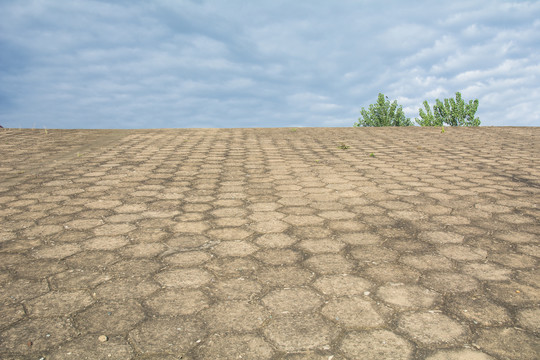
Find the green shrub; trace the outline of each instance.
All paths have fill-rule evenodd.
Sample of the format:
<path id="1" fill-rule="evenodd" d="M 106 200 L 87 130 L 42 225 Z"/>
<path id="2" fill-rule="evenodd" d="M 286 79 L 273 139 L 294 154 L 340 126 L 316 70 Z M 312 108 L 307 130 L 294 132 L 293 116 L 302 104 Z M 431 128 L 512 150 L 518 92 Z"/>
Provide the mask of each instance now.
<path id="1" fill-rule="evenodd" d="M 363 107 L 361 111 L 362 118 L 357 119 L 359 120 L 353 125 L 358 127 L 362 126 L 367 127 L 396 126 L 409 126 L 413 125 L 410 119 L 405 117 L 402 106 L 398 106 L 397 101 L 390 103 L 389 99 L 379 92 L 377 103 L 369 105 L 369 109 L 366 111 Z"/>
<path id="2" fill-rule="evenodd" d="M 451 126 L 479 126 L 480 122 L 479 118 L 474 116 L 477 110 L 479 103 L 478 99 L 470 100 L 467 105 L 462 98 L 460 93 L 456 91 L 456 99 L 451 98 L 445 99 L 442 103 L 438 98 L 433 108 L 433 112 L 431 112 L 427 101 L 424 101 L 425 112 L 421 107 L 419 110 L 420 119 L 415 119 L 416 123 L 422 126 L 441 126 L 444 124 Z"/>

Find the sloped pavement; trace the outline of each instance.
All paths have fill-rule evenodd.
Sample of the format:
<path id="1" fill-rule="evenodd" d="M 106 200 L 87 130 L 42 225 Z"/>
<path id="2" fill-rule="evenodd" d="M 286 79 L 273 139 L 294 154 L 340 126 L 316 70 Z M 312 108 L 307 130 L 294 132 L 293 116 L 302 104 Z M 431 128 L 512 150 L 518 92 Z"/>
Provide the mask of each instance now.
<path id="1" fill-rule="evenodd" d="M 439 128 L 286 128 L 277 129 L 63 130 L 0 129 L 0 359 L 261 359 L 540 359 L 540 283 L 539 256 L 540 128 L 501 128 L 447 129 L 443 134 Z"/>

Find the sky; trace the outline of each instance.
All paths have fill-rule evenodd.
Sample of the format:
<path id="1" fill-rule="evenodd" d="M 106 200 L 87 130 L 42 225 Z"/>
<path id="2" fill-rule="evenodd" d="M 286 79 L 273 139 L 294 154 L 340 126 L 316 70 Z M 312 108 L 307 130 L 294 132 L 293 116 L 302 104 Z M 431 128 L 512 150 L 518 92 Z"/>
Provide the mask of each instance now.
<path id="1" fill-rule="evenodd" d="M 359 119 L 361 108 L 376 102 L 379 92 L 403 106 L 406 115 L 414 120 L 425 99 L 433 106 L 435 99 L 453 98 L 458 90 L 465 100 L 479 99 L 478 115 L 482 126 L 540 126 L 540 1 L 455 0 L 449 1 L 291 0 L 197 0 L 124 0 L 108 1 L 86 0 L 0 0 L 0 126 L 20 128 L 209 128 L 276 127 L 350 127 Z"/>

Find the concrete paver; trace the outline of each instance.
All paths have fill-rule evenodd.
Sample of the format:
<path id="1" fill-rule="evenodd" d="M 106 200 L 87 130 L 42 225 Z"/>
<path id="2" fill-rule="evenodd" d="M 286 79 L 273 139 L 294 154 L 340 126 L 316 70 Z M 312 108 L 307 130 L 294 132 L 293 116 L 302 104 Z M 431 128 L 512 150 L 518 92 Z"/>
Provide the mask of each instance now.
<path id="1" fill-rule="evenodd" d="M 271 129 L 60 130 L 0 129 L 0 359 L 351 359 L 540 359 L 540 210 L 540 128 L 447 128 L 444 133 L 434 128 L 285 128 Z"/>

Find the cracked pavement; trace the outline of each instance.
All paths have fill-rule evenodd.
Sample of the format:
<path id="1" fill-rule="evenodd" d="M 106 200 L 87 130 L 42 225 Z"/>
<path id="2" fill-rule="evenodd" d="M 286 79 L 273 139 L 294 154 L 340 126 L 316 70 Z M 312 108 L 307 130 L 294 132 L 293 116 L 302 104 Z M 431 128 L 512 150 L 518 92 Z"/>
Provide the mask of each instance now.
<path id="1" fill-rule="evenodd" d="M 540 283 L 539 256 L 540 128 L 447 128 L 443 134 L 439 128 L 318 128 L 111 130 L 0 130 L 0 359 L 9 359 L 349 359 L 538 359 L 540 355 Z"/>

